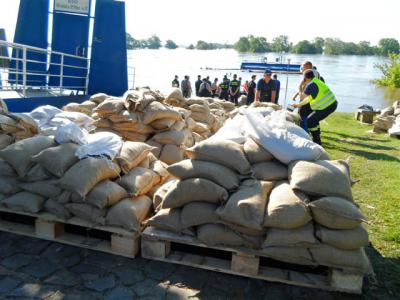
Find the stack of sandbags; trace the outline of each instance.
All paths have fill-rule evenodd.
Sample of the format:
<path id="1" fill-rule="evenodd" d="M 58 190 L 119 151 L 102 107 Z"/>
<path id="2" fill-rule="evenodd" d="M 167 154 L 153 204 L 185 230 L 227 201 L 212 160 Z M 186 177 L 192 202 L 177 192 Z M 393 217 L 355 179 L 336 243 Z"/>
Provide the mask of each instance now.
<path id="1" fill-rule="evenodd" d="M 64 111 L 74 112 L 78 112 L 83 113 L 89 116 L 93 115 L 93 110 L 101 103 L 107 98 L 110 97 L 106 94 L 102 93 L 97 93 L 99 94 L 92 95 L 88 100 L 81 103 L 70 103 L 66 105 L 62 108 Z"/>
<path id="2" fill-rule="evenodd" d="M 161 205 L 159 198 L 153 201 L 158 210 L 157 214 L 147 221 L 147 225 L 153 226 L 160 229 L 196 236 L 200 241 L 208 245 L 246 246 L 253 248 L 259 248 L 265 231 L 262 226 L 268 194 L 273 186 L 272 182 L 261 181 L 251 178 L 251 166 L 246 158 L 241 145 L 230 141 L 216 141 L 206 140 L 185 151 L 190 159 L 185 160 L 168 167 L 168 171 L 179 180 L 168 183 L 162 195 Z"/>
<path id="3" fill-rule="evenodd" d="M 399 113 L 399 109 L 397 107 L 397 101 L 396 101 L 393 106 L 388 107 L 382 110 L 375 121 L 373 123 L 374 127 L 373 128 L 373 132 L 378 133 L 386 133 L 395 123 L 396 119 L 395 112 L 395 107 L 396 109 L 396 113 Z"/>
<path id="4" fill-rule="evenodd" d="M 31 137 L 35 136 L 39 131 L 38 125 L 33 118 L 28 115 L 30 114 L 20 113 L 12 113 L 2 112 L 0 115 L 0 145 L 6 145 L 9 140 L 10 142 L 22 140 Z"/>

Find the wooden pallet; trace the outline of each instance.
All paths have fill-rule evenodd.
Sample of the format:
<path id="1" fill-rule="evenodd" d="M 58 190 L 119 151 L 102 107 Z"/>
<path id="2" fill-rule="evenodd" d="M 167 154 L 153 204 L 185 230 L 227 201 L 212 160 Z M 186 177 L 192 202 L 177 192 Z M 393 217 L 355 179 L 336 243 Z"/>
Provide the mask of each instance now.
<path id="1" fill-rule="evenodd" d="M 6 232 L 58 242 L 83 248 L 95 250 L 123 256 L 133 258 L 138 254 L 140 246 L 140 234 L 120 228 L 108 226 L 98 226 L 84 220 L 75 217 L 68 220 L 59 219 L 53 215 L 48 213 L 40 213 L 36 214 L 21 212 L 17 212 L 0 206 L 0 231 Z"/>
<path id="2" fill-rule="evenodd" d="M 220 272 L 287 284 L 299 286 L 315 288 L 332 291 L 338 291 L 359 294 L 361 294 L 363 281 L 363 276 L 358 274 L 349 274 L 337 269 L 325 267 L 320 267 L 314 268 L 277 262 L 266 258 L 259 251 L 247 249 L 228 247 L 210 247 L 189 236 L 180 235 L 170 232 L 157 229 L 153 227 L 147 227 L 142 234 L 141 247 L 141 254 L 144 258 L 179 264 L 199 268 Z"/>

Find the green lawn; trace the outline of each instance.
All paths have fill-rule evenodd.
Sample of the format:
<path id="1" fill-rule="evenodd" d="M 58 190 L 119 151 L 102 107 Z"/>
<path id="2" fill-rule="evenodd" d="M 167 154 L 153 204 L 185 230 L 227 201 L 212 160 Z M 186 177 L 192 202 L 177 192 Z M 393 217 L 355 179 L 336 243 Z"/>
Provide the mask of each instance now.
<path id="1" fill-rule="evenodd" d="M 375 134 L 370 132 L 372 125 L 364 125 L 355 120 L 352 114 L 340 113 L 335 113 L 322 123 L 322 140 L 325 148 L 333 159 L 350 159 L 351 175 L 354 180 L 360 180 L 353 187 L 354 196 L 362 211 L 368 218 L 369 222 L 367 226 L 370 236 L 371 246 L 366 250 L 372 262 L 376 277 L 369 276 L 364 293 L 365 297 L 369 299 L 383 299 L 400 297 L 400 139 L 391 138 L 383 134 Z"/>

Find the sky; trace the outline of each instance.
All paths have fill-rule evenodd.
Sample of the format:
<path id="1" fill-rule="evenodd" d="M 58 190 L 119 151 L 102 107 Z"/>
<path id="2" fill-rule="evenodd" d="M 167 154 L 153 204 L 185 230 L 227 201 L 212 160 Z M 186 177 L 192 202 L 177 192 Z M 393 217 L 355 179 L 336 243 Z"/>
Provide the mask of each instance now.
<path id="1" fill-rule="evenodd" d="M 280 35 L 288 35 L 291 42 L 296 42 L 305 39 L 310 40 L 317 36 L 326 37 L 336 37 L 346 41 L 358 42 L 365 39 L 375 45 L 382 37 L 392 37 L 400 40 L 399 20 L 400 0 L 337 0 L 333 1 L 319 0 L 249 0 L 245 1 L 225 0 L 126 0 L 126 30 L 135 38 L 147 38 L 153 34 L 157 34 L 163 41 L 171 39 L 180 45 L 194 44 L 199 40 L 204 40 L 208 42 L 223 42 L 233 43 L 243 36 L 250 34 L 266 37 L 270 42 L 273 37 Z M 6 28 L 7 40 L 12 40 L 18 12 L 19 0 L 0 0 L 0 28 Z"/>

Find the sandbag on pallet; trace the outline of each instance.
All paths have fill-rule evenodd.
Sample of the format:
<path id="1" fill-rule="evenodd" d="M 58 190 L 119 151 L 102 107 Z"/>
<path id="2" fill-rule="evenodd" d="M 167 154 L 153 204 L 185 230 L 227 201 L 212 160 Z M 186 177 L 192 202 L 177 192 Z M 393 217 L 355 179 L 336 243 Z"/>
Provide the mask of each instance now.
<path id="1" fill-rule="evenodd" d="M 38 181 L 27 183 L 21 183 L 20 182 L 19 187 L 25 191 L 43 196 L 47 199 L 50 198 L 55 198 L 59 195 L 61 194 L 62 190 L 56 185 L 57 181 L 55 180 L 46 180 L 44 181 Z"/>
<path id="2" fill-rule="evenodd" d="M 267 162 L 262 162 L 254 164 L 251 166 L 253 171 L 253 175 L 256 179 L 261 180 L 268 181 L 272 181 L 287 180 L 288 176 L 288 170 L 286 166 L 279 162 L 273 161 L 265 161 Z"/>
<path id="3" fill-rule="evenodd" d="M 202 202 L 193 202 L 188 204 L 187 204 L 182 208 L 180 217 L 183 228 L 187 228 L 201 225 L 209 223 L 216 223 L 220 220 L 216 213 L 217 205 L 212 203 Z"/>
<path id="4" fill-rule="evenodd" d="M 314 227 L 312 222 L 310 222 L 305 225 L 297 228 L 291 229 L 286 229 L 272 228 L 268 229 L 265 240 L 263 244 L 263 248 L 272 247 L 305 247 L 314 245 L 318 244 L 318 240 L 314 237 Z"/>
<path id="5" fill-rule="evenodd" d="M 152 170 L 139 167 L 135 167 L 137 168 L 132 169 L 129 173 L 123 176 L 118 180 L 118 184 L 125 188 L 129 195 L 134 196 L 138 196 L 146 194 L 153 186 L 157 185 L 160 181 L 160 176 Z"/>
<path id="6" fill-rule="evenodd" d="M 361 224 L 353 229 L 335 230 L 327 228 L 323 226 L 317 225 L 316 230 L 316 237 L 324 243 L 339 249 L 346 250 L 355 250 L 368 245 L 369 241 L 368 234 L 364 227 Z"/>
<path id="7" fill-rule="evenodd" d="M 138 165 L 150 152 L 153 148 L 145 143 L 139 142 L 134 142 L 126 141 L 123 145 L 118 156 L 116 157 L 116 161 L 120 164 L 121 168 L 124 173 L 128 173 L 132 169 Z"/>
<path id="8" fill-rule="evenodd" d="M 105 180 L 97 184 L 88 194 L 86 198 L 87 202 L 100 209 L 103 209 L 111 206 L 115 204 L 122 199 L 128 197 L 128 194 L 124 188 L 114 182 L 109 180 Z"/>
<path id="9" fill-rule="evenodd" d="M 27 192 L 19 192 L 1 201 L 1 204 L 5 206 L 10 209 L 18 211 L 33 213 L 39 212 L 43 207 L 44 201 L 45 203 L 45 198 L 39 195 Z"/>
<path id="10" fill-rule="evenodd" d="M 6 176 L 0 176 L 0 193 L 6 195 L 12 195 L 22 190 L 17 179 L 18 178 Z"/>
<path id="11" fill-rule="evenodd" d="M 65 206 L 69 211 L 71 214 L 86 221 L 101 225 L 105 225 L 105 218 L 107 211 L 104 209 L 100 209 L 93 206 L 89 204 L 83 203 L 70 203 L 65 205 Z"/>

